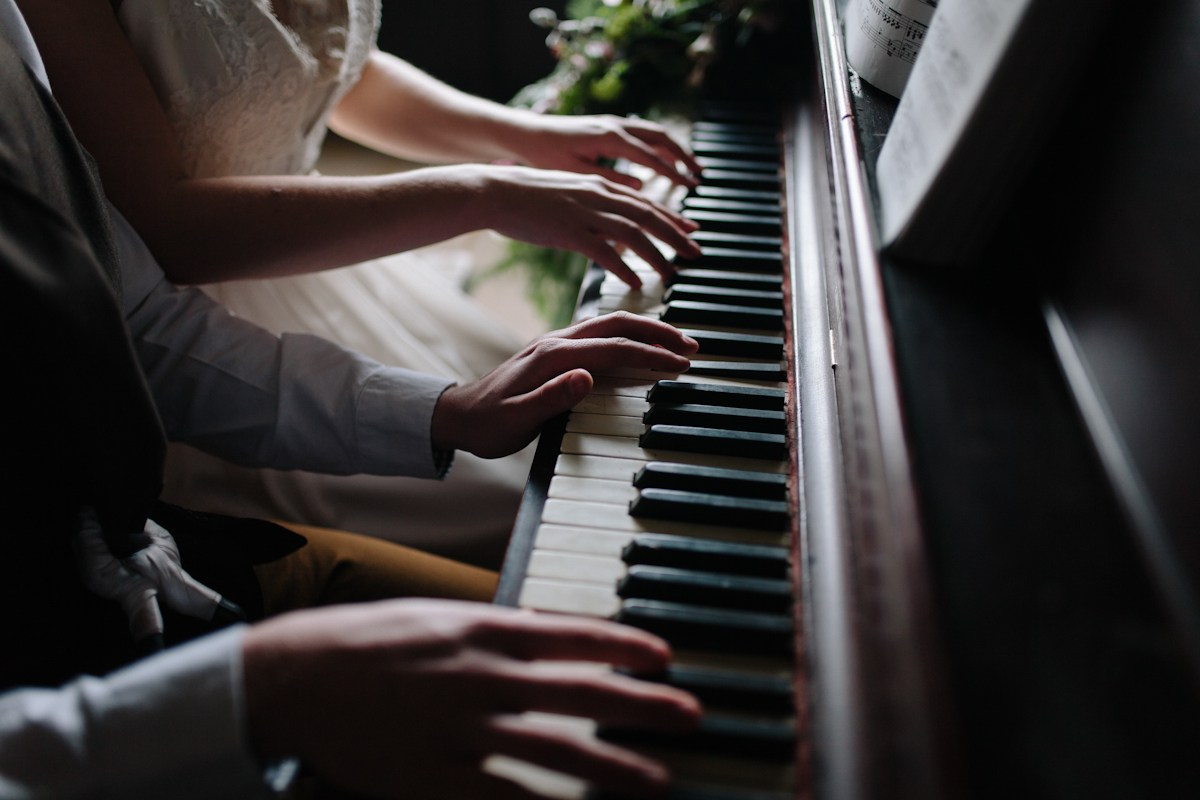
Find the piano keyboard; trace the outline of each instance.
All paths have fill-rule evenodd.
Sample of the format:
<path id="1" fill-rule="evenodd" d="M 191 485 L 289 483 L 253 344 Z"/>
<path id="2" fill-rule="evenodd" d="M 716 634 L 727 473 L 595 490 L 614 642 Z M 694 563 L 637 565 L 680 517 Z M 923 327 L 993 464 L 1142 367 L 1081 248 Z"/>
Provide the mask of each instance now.
<path id="1" fill-rule="evenodd" d="M 595 375 L 594 389 L 568 416 L 516 598 L 517 605 L 538 610 L 609 618 L 650 631 L 670 641 L 676 656 L 667 674 L 653 677 L 697 694 L 706 710 L 698 732 L 675 737 L 620 730 L 599 730 L 598 735 L 658 758 L 673 771 L 673 800 L 781 800 L 794 797 L 796 737 L 793 693 L 795 640 L 793 596 L 787 367 L 784 358 L 784 310 L 779 146 L 775 127 L 726 115 L 694 124 L 691 145 L 702 167 L 701 184 L 682 200 L 682 213 L 702 226 L 694 235 L 703 253 L 684 265 L 669 286 L 643 261 L 627 259 L 644 283 L 637 292 L 608 274 L 599 287 L 599 313 L 623 310 L 673 324 L 701 343 L 688 373 L 675 375 L 623 368 Z"/>

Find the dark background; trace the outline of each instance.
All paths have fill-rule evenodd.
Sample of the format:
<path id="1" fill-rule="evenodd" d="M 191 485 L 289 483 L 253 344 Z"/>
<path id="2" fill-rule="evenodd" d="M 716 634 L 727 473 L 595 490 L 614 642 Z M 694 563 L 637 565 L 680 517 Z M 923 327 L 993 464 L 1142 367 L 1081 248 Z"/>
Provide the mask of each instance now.
<path id="1" fill-rule="evenodd" d="M 553 9 L 562 17 L 566 0 L 437 0 L 430 2 L 415 0 L 384 0 L 381 29 L 378 38 L 379 49 L 396 54 L 436 77 L 464 91 L 505 103 L 522 87 L 549 74 L 555 63 L 545 46 L 546 30 L 533 24 L 527 15 L 532 8 L 543 6 Z"/>

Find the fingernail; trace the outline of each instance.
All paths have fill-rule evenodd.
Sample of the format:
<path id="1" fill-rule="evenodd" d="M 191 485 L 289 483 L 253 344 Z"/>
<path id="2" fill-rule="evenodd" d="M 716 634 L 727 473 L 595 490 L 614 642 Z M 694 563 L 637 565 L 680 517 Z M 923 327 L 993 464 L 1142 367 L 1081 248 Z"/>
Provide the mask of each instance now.
<path id="1" fill-rule="evenodd" d="M 698 348 L 698 341 L 691 337 L 684 335 L 683 338 L 685 344 L 689 346 L 694 346 Z"/>
<path id="2" fill-rule="evenodd" d="M 585 373 L 579 372 L 575 372 L 569 380 L 569 389 L 573 397 L 582 399 L 591 389 L 591 383 Z"/>

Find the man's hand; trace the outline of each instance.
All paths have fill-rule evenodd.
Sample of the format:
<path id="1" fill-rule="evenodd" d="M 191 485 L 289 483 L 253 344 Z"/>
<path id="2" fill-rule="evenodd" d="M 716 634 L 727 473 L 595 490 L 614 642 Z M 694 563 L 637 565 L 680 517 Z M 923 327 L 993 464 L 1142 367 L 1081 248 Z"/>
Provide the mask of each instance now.
<path id="1" fill-rule="evenodd" d="M 585 116 L 540 115 L 522 114 L 516 121 L 508 146 L 523 163 L 539 168 L 598 174 L 610 180 L 637 189 L 642 181 L 598 164 L 600 158 L 623 159 L 646 166 L 677 183 L 691 187 L 696 185 L 700 167 L 693 156 L 671 137 L 661 125 L 643 120 L 609 115 Z M 677 166 L 681 161 L 691 174 L 680 171 Z"/>
<path id="2" fill-rule="evenodd" d="M 547 615 L 455 601 L 403 600 L 296 612 L 250 628 L 244 642 L 244 670 L 249 726 L 254 747 L 264 757 L 298 756 L 323 778 L 347 790 L 369 796 L 440 800 L 535 797 L 517 785 L 481 772 L 481 761 L 490 754 L 502 754 L 576 775 L 614 793 L 646 798 L 662 791 L 668 776 L 661 766 L 627 750 L 538 725 L 515 715 L 534 711 L 590 717 L 605 723 L 684 732 L 696 723 L 700 709 L 693 697 L 677 690 L 612 674 L 585 672 L 545 660 L 600 661 L 638 671 L 661 671 L 670 656 L 666 644 L 649 634 L 607 622 Z"/>
<path id="3" fill-rule="evenodd" d="M 441 395 L 432 418 L 432 439 L 435 449 L 462 449 L 488 459 L 511 454 L 533 440 L 546 420 L 575 406 L 592 390 L 592 371 L 621 367 L 651 369 L 673 374 L 688 370 L 688 356 L 698 351 L 697 343 L 671 326 L 624 312 L 615 312 L 543 336 L 483 378 L 468 384 L 449 388 Z"/>

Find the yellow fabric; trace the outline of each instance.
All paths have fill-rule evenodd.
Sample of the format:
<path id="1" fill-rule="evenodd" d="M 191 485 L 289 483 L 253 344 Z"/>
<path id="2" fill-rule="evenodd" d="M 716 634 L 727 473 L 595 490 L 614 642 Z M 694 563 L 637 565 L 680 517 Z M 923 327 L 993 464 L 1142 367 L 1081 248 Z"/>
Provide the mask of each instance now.
<path id="1" fill-rule="evenodd" d="M 497 573 L 382 540 L 347 532 L 276 521 L 281 525 L 306 537 L 308 544 L 289 556 L 254 568 L 262 588 L 266 617 L 306 607 L 404 597 L 431 597 L 491 602 L 499 577 Z"/>

